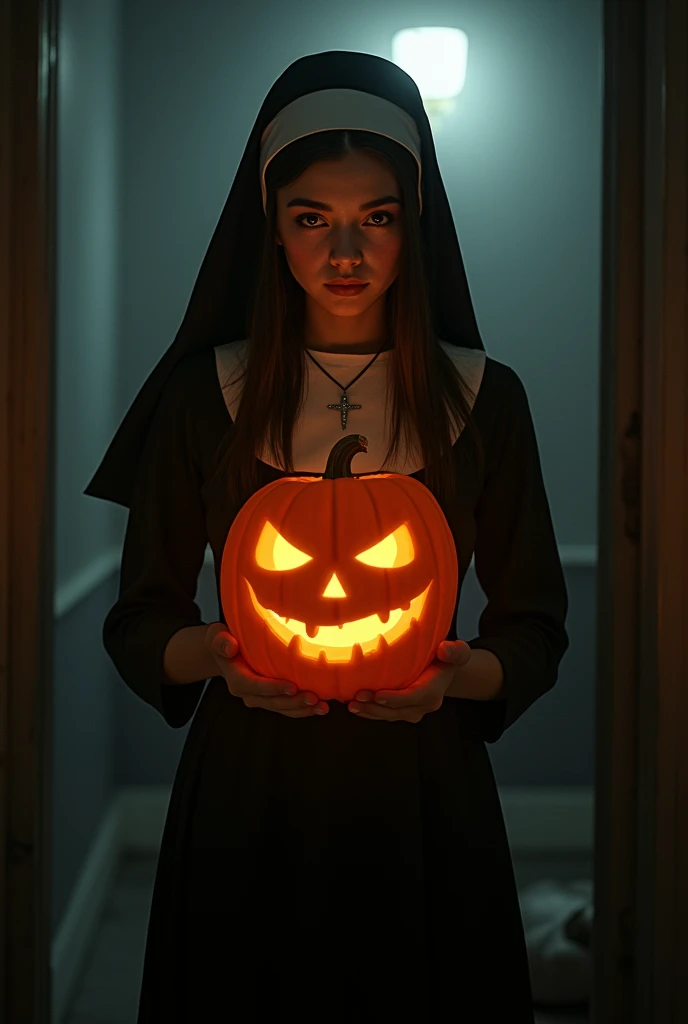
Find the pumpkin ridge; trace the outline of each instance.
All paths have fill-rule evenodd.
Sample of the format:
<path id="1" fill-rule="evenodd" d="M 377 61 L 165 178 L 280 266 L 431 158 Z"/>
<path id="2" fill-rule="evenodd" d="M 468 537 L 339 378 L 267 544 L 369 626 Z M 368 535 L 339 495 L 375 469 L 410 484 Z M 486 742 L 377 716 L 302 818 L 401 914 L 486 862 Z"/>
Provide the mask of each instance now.
<path id="1" fill-rule="evenodd" d="M 458 557 L 452 532 L 437 499 L 427 487 L 411 477 L 406 477 L 403 484 L 392 475 L 389 482 L 400 491 L 411 503 L 417 516 L 417 520 L 422 523 L 426 538 L 426 542 L 436 561 L 436 569 L 442 573 L 446 567 L 437 564 L 437 551 L 438 545 L 433 533 L 428 527 L 424 512 L 430 508 L 434 517 L 433 529 L 442 529 L 445 548 L 452 548 L 457 565 L 457 577 L 454 583 L 455 590 L 458 586 Z M 442 593 L 438 599 L 438 607 L 442 606 Z M 408 480 L 412 480 L 415 486 L 408 487 Z M 434 580 L 438 573 L 433 573 Z M 423 491 L 417 491 L 418 486 Z"/>
<path id="2" fill-rule="evenodd" d="M 358 481 L 364 486 L 366 495 L 372 506 L 378 533 L 382 533 L 382 518 L 380 514 L 376 496 L 372 493 L 372 489 L 367 479 Z M 390 593 L 390 582 L 388 572 L 385 571 L 384 581 L 385 583 L 385 595 L 386 605 L 388 609 L 391 602 Z"/>
<path id="3" fill-rule="evenodd" d="M 264 648 L 270 665 L 270 671 L 274 678 L 282 678 L 282 669 L 275 663 L 270 643 L 266 643 Z M 304 481 L 301 481 L 301 485 L 292 487 L 293 492 L 283 510 L 282 516 L 286 516 L 303 491 Z M 280 606 L 284 607 L 285 602 L 284 589 L 286 582 L 286 577 L 283 573 L 279 579 L 278 589 Z M 288 477 L 275 482 L 281 484 L 294 480 L 294 478 Z M 317 482 L 317 476 L 312 482 Z"/>

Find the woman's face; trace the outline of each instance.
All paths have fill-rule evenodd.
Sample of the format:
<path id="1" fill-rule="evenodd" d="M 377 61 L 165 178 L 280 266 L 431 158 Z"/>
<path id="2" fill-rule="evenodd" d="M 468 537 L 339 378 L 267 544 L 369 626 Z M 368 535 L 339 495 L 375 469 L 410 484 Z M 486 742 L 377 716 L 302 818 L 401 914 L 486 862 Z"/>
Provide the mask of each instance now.
<path id="1" fill-rule="evenodd" d="M 283 245 L 286 259 L 292 274 L 306 293 L 308 314 L 318 333 L 332 337 L 341 336 L 342 318 L 358 318 L 358 323 L 350 320 L 347 326 L 356 337 L 378 334 L 384 322 L 384 294 L 397 277 L 402 241 L 401 192 L 395 175 L 383 163 L 364 153 L 352 153 L 336 161 L 313 164 L 295 181 L 277 192 L 277 243 Z M 338 295 L 325 287 L 327 281 L 352 277 L 369 284 L 357 295 Z"/>

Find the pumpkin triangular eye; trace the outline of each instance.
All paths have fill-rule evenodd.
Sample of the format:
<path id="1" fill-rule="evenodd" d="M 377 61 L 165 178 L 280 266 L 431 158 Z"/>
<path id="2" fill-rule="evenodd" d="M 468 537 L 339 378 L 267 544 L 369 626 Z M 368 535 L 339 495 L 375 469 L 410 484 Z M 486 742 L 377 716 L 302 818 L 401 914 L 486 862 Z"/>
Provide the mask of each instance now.
<path id="1" fill-rule="evenodd" d="M 261 568 L 274 571 L 284 571 L 299 567 L 313 558 L 297 548 L 282 536 L 270 522 L 266 521 L 256 546 L 256 561 Z"/>
<path id="2" fill-rule="evenodd" d="M 357 560 L 374 567 L 385 568 L 395 568 L 409 564 L 414 559 L 414 549 L 412 539 L 406 523 L 402 525 L 373 546 L 356 556 Z"/>

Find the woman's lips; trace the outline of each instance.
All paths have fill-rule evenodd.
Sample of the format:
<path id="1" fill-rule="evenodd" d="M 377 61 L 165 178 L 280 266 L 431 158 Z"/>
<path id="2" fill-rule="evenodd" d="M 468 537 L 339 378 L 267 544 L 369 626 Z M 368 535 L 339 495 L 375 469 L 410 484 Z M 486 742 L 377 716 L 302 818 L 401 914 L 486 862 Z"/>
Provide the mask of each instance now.
<path id="1" fill-rule="evenodd" d="M 339 286 L 326 284 L 325 286 L 333 293 L 337 295 L 350 296 L 356 295 L 363 291 L 364 288 L 368 286 L 368 282 L 358 285 L 353 285 Z"/>

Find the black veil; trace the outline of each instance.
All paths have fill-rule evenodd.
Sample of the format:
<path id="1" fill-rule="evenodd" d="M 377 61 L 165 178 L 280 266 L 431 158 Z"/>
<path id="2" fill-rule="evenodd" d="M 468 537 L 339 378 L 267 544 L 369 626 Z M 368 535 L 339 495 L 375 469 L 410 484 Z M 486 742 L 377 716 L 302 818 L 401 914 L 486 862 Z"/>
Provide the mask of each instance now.
<path id="1" fill-rule="evenodd" d="M 246 337 L 247 303 L 257 269 L 262 242 L 260 226 L 264 220 L 259 167 L 261 134 L 281 109 L 299 97 L 310 92 L 338 88 L 369 92 L 392 102 L 414 117 L 421 139 L 422 232 L 429 257 L 428 276 L 433 330 L 444 341 L 467 348 L 483 349 L 453 219 L 437 161 L 430 124 L 419 91 L 413 79 L 396 64 L 375 55 L 349 51 L 330 51 L 304 56 L 290 65 L 271 87 L 259 111 L 226 202 L 197 277 L 184 318 L 174 340 L 149 375 L 126 414 L 98 468 L 84 493 L 128 507 L 148 429 L 166 380 L 177 363 L 185 355 Z"/>

